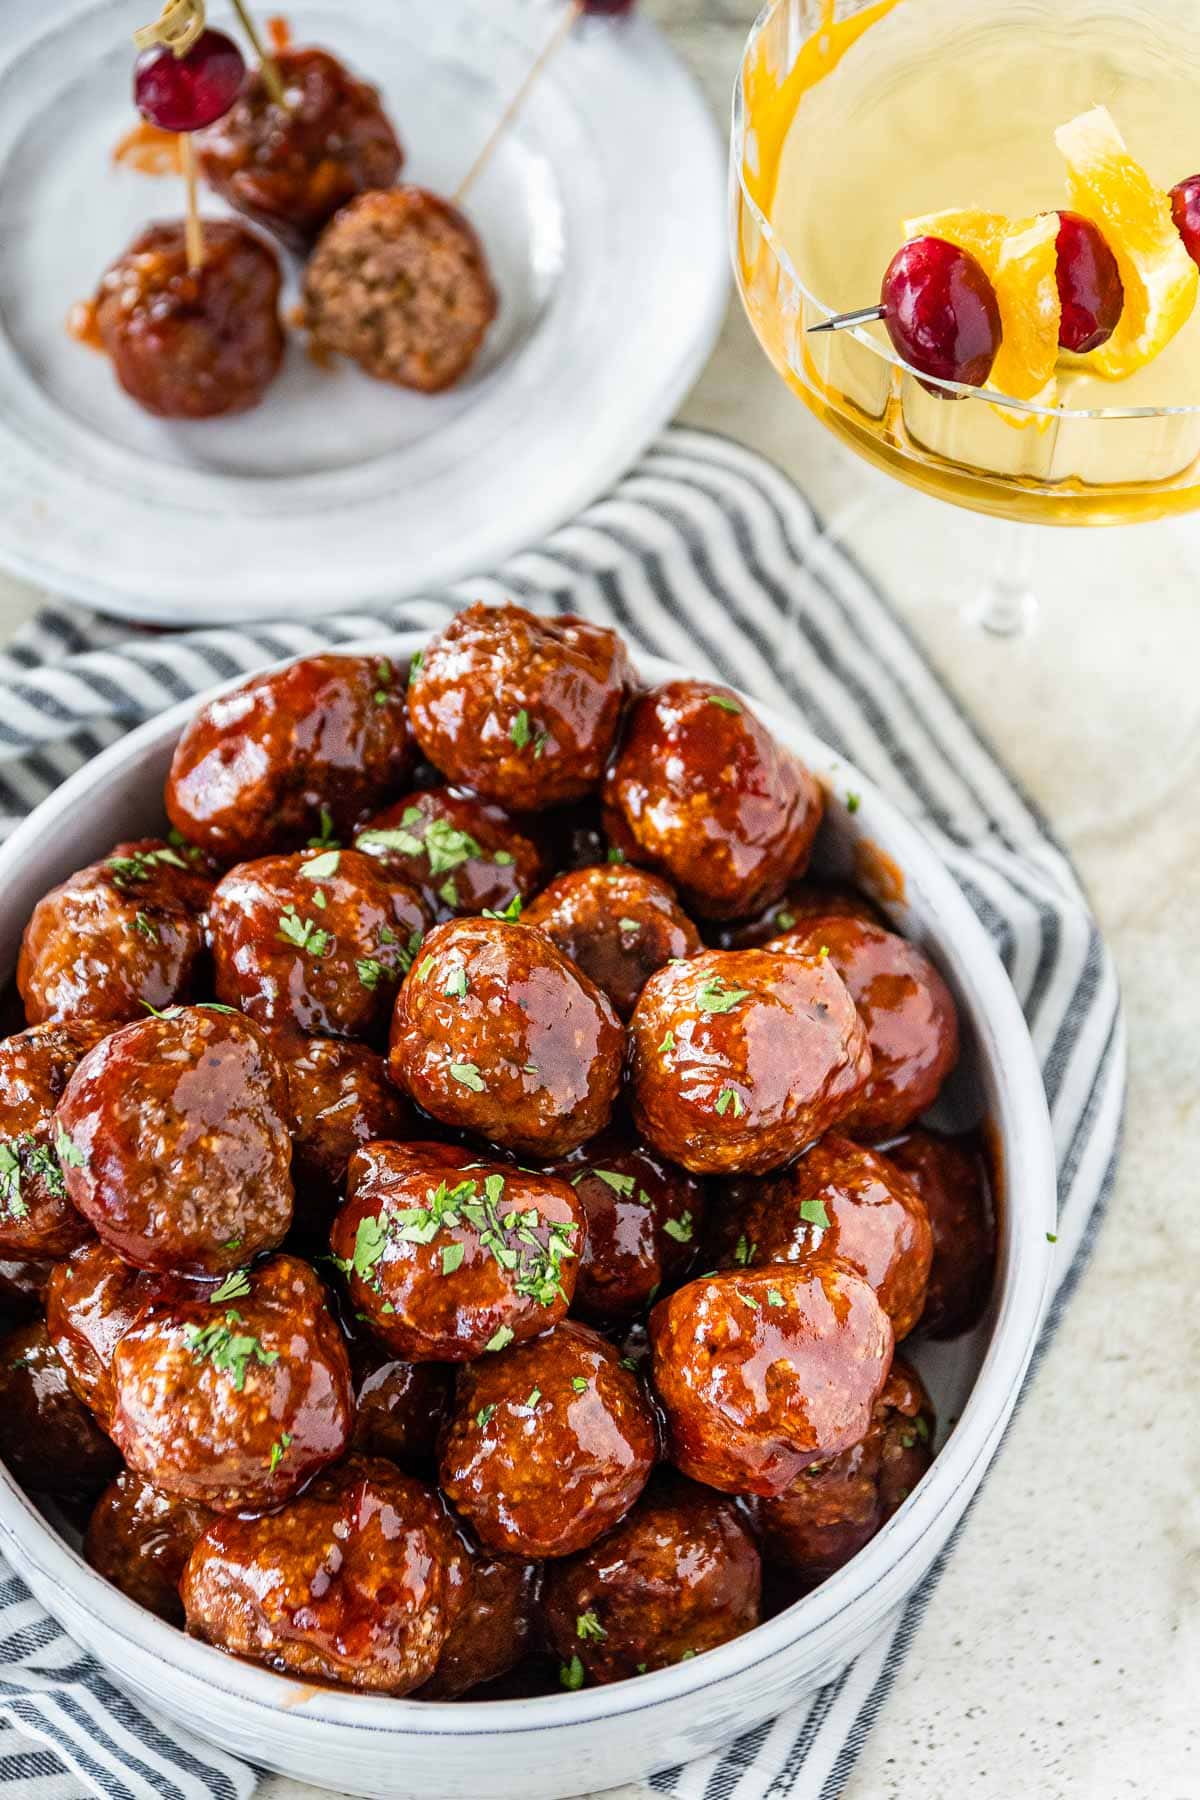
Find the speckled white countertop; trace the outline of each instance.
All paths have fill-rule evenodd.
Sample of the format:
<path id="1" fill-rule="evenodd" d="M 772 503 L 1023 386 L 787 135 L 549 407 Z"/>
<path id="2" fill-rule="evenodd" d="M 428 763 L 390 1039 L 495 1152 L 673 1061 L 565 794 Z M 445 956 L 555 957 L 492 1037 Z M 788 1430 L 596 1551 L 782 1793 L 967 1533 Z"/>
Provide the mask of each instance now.
<path id="1" fill-rule="evenodd" d="M 789 472 L 827 516 L 855 506 L 853 539 L 965 704 L 1048 815 L 1077 860 L 1118 959 L 1127 999 L 1132 1052 L 1128 1133 L 1120 1181 L 1099 1246 L 918 1631 L 912 1650 L 843 1795 L 855 1800 L 1200 1800 L 1200 1310 L 1193 1299 L 1200 1249 L 1200 907 L 1200 521 L 1103 534 L 1048 534 L 1043 553 L 1044 609 L 1037 635 L 1018 643 L 986 641 L 962 624 L 945 595 L 957 566 L 956 532 L 988 529 L 885 486 L 830 440 L 775 378 L 737 310 L 683 417 L 757 447 Z M 723 119 L 754 0 L 645 0 L 703 81 Z M 34 592 L 0 576 L 0 640 L 36 605 Z M 272 1779 L 261 1800 L 310 1800 L 315 1790 Z M 900 534 L 914 549 L 893 556 Z M 929 530 L 911 529 L 924 508 Z"/>

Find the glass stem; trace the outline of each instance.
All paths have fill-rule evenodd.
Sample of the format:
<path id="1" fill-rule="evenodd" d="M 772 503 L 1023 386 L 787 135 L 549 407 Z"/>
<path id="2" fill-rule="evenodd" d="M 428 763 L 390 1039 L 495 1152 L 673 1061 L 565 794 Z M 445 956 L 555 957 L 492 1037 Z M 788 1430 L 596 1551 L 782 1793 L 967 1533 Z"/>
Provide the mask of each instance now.
<path id="1" fill-rule="evenodd" d="M 1017 524 L 997 533 L 995 571 L 978 589 L 968 607 L 968 614 L 972 622 L 993 636 L 1010 638 L 1024 635 L 1031 629 L 1037 616 L 1038 604 L 1034 584 L 1034 571 L 1038 528 L 1032 525 Z"/>

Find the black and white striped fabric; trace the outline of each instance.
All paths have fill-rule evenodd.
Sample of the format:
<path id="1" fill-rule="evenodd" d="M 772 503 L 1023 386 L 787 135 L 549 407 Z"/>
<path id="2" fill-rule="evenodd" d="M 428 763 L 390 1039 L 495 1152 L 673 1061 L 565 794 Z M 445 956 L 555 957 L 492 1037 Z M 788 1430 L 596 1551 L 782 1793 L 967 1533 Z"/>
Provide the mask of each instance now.
<path id="1" fill-rule="evenodd" d="M 1069 861 L 1045 824 L 938 681 L 887 605 L 843 551 L 822 538 L 813 513 L 790 483 L 758 457 L 722 439 L 679 428 L 665 434 L 614 492 L 541 547 L 517 556 L 495 576 L 392 607 L 384 624 L 435 628 L 468 599 L 512 596 L 540 610 L 571 610 L 619 627 L 635 645 L 730 680 L 778 708 L 793 708 L 925 827 L 993 938 L 1025 1008 L 1050 1096 L 1060 1175 L 1059 1286 L 1045 1334 L 1051 1336 L 1089 1252 L 1115 1168 L 1124 1093 L 1124 1033 L 1114 971 Z M 7 831 L 63 779 L 130 727 L 179 698 L 270 660 L 380 632 L 378 615 L 345 615 L 294 624 L 131 635 L 130 627 L 57 604 L 40 613 L 0 659 L 0 831 Z M 243 1800 L 256 1786 L 256 1772 L 132 1705 L 56 1626 L 0 1563 L 0 1779 L 27 1800 L 75 1800 L 92 1792 L 123 1800 Z M 835 1800 L 904 1657 L 952 1544 L 931 1576 L 877 1643 L 826 1689 L 717 1756 L 654 1777 L 654 1790 L 688 1800 Z"/>

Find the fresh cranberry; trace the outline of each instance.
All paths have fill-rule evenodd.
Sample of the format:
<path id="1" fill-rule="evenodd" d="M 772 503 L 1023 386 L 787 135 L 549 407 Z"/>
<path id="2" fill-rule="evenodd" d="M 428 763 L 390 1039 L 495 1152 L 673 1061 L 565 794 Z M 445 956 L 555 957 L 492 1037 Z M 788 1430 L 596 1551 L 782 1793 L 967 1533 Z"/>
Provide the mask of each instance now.
<path id="1" fill-rule="evenodd" d="M 176 57 L 168 47 L 158 45 L 139 56 L 134 73 L 134 100 L 142 116 L 159 129 L 171 132 L 192 132 L 212 124 L 229 110 L 240 92 L 246 65 L 237 44 L 222 32 L 207 28 L 183 57 Z"/>
<path id="2" fill-rule="evenodd" d="M 1059 212 L 1060 226 L 1057 241 L 1057 282 L 1062 305 L 1059 346 L 1080 355 L 1092 352 L 1110 339 L 1121 317 L 1124 305 L 1124 290 L 1116 259 L 1098 228 L 1090 221 L 1071 211 Z"/>
<path id="3" fill-rule="evenodd" d="M 1172 208 L 1174 221 L 1189 254 L 1196 263 L 1200 265 L 1200 175 L 1195 175 L 1176 185 L 1171 192 Z"/>
<path id="4" fill-rule="evenodd" d="M 899 356 L 915 370 L 937 380 L 981 387 L 990 374 L 1004 336 L 999 309 L 992 283 L 976 259 L 961 249 L 937 237 L 921 237 L 905 245 L 893 259 L 884 278 L 881 297 L 887 329 Z"/>

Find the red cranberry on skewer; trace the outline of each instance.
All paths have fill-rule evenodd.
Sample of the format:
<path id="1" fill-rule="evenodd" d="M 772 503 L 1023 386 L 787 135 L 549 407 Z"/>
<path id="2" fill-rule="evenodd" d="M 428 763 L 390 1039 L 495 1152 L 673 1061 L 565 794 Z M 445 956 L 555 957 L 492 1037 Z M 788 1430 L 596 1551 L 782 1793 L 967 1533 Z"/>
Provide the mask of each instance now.
<path id="1" fill-rule="evenodd" d="M 1110 339 L 1121 317 L 1124 305 L 1124 290 L 1116 258 L 1095 224 L 1073 212 L 1061 211 L 1057 248 L 1057 282 L 1062 305 L 1059 345 L 1079 355 L 1094 351 Z"/>
<path id="2" fill-rule="evenodd" d="M 941 238 L 926 236 L 907 243 L 895 256 L 884 277 L 881 296 L 884 321 L 894 346 L 904 361 L 926 377 L 979 387 L 988 380 L 1003 338 L 1001 317 L 993 286 L 977 259 Z"/>
<path id="3" fill-rule="evenodd" d="M 245 72 L 244 58 L 234 41 L 220 31 L 205 29 L 188 52 L 179 58 L 166 44 L 155 45 L 138 57 L 134 73 L 134 100 L 142 116 L 161 130 L 184 133 L 202 129 L 227 113 L 240 91 Z"/>
<path id="4" fill-rule="evenodd" d="M 1200 266 L 1200 173 L 1180 182 L 1171 191 L 1172 211 L 1175 224 L 1192 259 Z"/>

